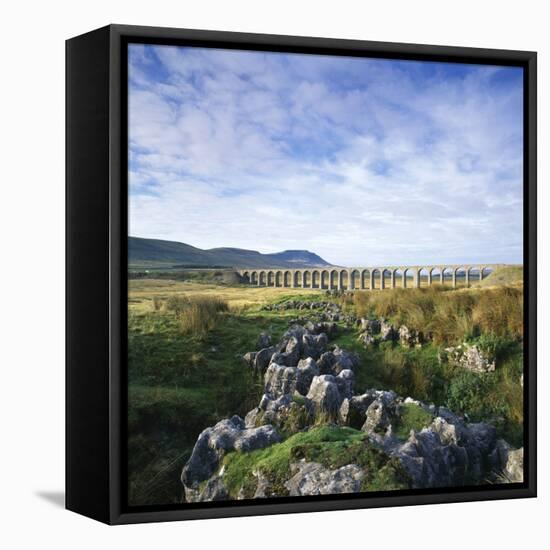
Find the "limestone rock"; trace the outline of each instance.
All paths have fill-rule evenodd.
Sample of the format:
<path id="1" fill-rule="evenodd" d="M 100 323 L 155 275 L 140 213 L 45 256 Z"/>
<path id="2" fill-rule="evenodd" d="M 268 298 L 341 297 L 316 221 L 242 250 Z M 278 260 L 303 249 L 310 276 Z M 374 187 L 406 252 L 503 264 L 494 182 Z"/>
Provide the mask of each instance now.
<path id="1" fill-rule="evenodd" d="M 298 368 L 297 383 L 296 390 L 302 395 L 307 395 L 312 381 L 314 377 L 319 375 L 319 369 L 315 361 L 312 357 L 308 357 L 308 358 L 300 360 L 297 367 Z"/>
<path id="2" fill-rule="evenodd" d="M 256 352 L 248 352 L 243 356 L 243 360 L 245 364 L 249 367 L 254 368 L 255 364 Z"/>
<path id="3" fill-rule="evenodd" d="M 388 407 L 382 399 L 375 399 L 369 406 L 366 412 L 366 419 L 361 429 L 363 431 L 369 434 L 372 433 L 384 433 L 391 424 L 391 415 Z"/>
<path id="4" fill-rule="evenodd" d="M 498 477 L 497 478 L 498 481 L 513 482 L 523 482 L 524 478 L 523 467 L 523 447 L 516 449 L 512 448 L 505 440 L 500 439 L 496 443 L 492 456 L 494 466 Z"/>
<path id="5" fill-rule="evenodd" d="M 277 398 L 264 394 L 258 406 L 247 413 L 245 420 L 246 428 L 256 427 L 261 425 L 270 424 L 285 432 L 287 436 L 305 428 L 311 424 L 314 420 L 314 408 L 308 399 L 298 394 L 293 395 L 287 394 L 283 395 Z"/>
<path id="6" fill-rule="evenodd" d="M 398 335 L 399 341 L 402 346 L 409 347 L 417 347 L 422 345 L 424 339 L 422 332 L 411 329 L 404 325 L 401 325 L 398 331 Z"/>
<path id="7" fill-rule="evenodd" d="M 182 471 L 181 478 L 183 485 L 193 488 L 199 483 L 211 477 L 219 465 L 220 460 L 227 452 L 235 450 L 248 451 L 266 447 L 280 441 L 279 434 L 273 426 L 268 425 L 257 428 L 246 429 L 244 420 L 237 416 L 218 422 L 215 426 L 207 428 L 201 432 L 193 449 L 191 456 Z"/>
<path id="8" fill-rule="evenodd" d="M 370 335 L 376 335 L 380 333 L 381 325 L 380 320 L 374 319 L 361 318 L 359 321 L 360 328 L 362 332 L 365 332 Z"/>
<path id="9" fill-rule="evenodd" d="M 394 327 L 382 319 L 380 322 L 380 341 L 395 341 L 398 335 Z"/>
<path id="10" fill-rule="evenodd" d="M 495 360 L 493 359 L 477 345 L 466 342 L 455 347 L 446 348 L 440 355 L 440 361 L 444 362 L 446 361 L 452 364 L 465 368 L 474 372 L 481 373 L 493 372 L 496 367 Z"/>
<path id="11" fill-rule="evenodd" d="M 313 378 L 307 397 L 312 403 L 317 414 L 324 413 L 336 417 L 341 404 L 342 400 L 335 377 L 331 375 L 320 375 Z"/>
<path id="12" fill-rule="evenodd" d="M 321 355 L 317 361 L 317 365 L 319 369 L 320 375 L 326 375 L 333 374 L 333 367 L 336 362 L 336 358 L 332 351 L 327 351 Z"/>
<path id="13" fill-rule="evenodd" d="M 376 399 L 376 396 L 372 390 L 361 395 L 357 395 L 343 401 L 339 411 L 339 420 L 341 424 L 347 425 L 355 429 L 361 429 L 365 422 L 366 418 L 366 412 L 371 403 Z"/>
<path id="14" fill-rule="evenodd" d="M 256 349 L 260 350 L 261 349 L 267 348 L 271 346 L 271 337 L 268 333 L 264 332 L 262 332 L 258 338 L 256 345 Z"/>
<path id="15" fill-rule="evenodd" d="M 293 394 L 296 389 L 298 380 L 298 371 L 297 367 L 288 367 L 275 363 L 271 363 L 265 372 L 264 381 L 265 392 L 274 397 L 278 397 L 287 394 Z"/>
<path id="16" fill-rule="evenodd" d="M 364 471 L 357 464 L 351 464 L 332 470 L 320 464 L 312 462 L 302 462 L 291 465 L 293 475 L 285 484 L 289 492 L 289 496 L 298 496 L 332 494 L 337 494 L 359 492 L 361 487 L 361 482 L 365 475 Z"/>
<path id="17" fill-rule="evenodd" d="M 354 371 L 359 365 L 360 361 L 357 355 L 351 352 L 342 349 L 336 346 L 332 353 L 334 357 L 334 362 L 332 366 L 332 373 L 335 375 L 339 374 L 342 371 L 348 369 Z"/>
<path id="18" fill-rule="evenodd" d="M 358 339 L 361 342 L 367 347 L 376 343 L 376 340 L 374 336 L 370 333 L 366 331 L 359 334 Z"/>
<path id="19" fill-rule="evenodd" d="M 264 348 L 258 351 L 255 356 L 254 363 L 254 368 L 257 373 L 262 374 L 265 372 L 270 362 L 273 355 L 276 351 L 275 346 L 269 346 L 271 347 Z"/>
<path id="20" fill-rule="evenodd" d="M 351 398 L 353 394 L 355 379 L 354 372 L 350 369 L 343 369 L 335 378 L 335 380 L 339 390 L 340 396 L 343 398 Z"/>
<path id="21" fill-rule="evenodd" d="M 318 359 L 325 351 L 328 343 L 328 339 L 325 333 L 321 333 L 317 335 L 308 334 L 304 334 L 302 338 L 302 357 L 306 358 L 310 357 L 314 359 Z"/>

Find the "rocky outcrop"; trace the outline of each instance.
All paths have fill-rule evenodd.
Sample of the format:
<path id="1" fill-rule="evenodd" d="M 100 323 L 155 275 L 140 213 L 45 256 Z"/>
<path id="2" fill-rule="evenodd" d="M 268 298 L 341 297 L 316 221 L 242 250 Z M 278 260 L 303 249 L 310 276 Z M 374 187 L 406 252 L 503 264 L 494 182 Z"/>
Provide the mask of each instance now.
<path id="1" fill-rule="evenodd" d="M 382 319 L 380 322 L 380 341 L 384 342 L 389 341 L 395 341 L 398 335 L 396 330 L 393 325 L 389 323 Z"/>
<path id="2" fill-rule="evenodd" d="M 310 401 L 302 396 L 286 394 L 276 398 L 264 394 L 258 406 L 248 412 L 245 418 L 245 424 L 247 428 L 252 428 L 260 426 L 264 424 L 271 424 L 286 433 L 294 433 L 312 424 L 314 420 L 314 410 Z"/>
<path id="3" fill-rule="evenodd" d="M 409 347 L 419 347 L 424 343 L 424 339 L 423 333 L 414 329 L 409 328 L 405 325 L 401 325 L 398 330 L 398 334 L 399 342 L 402 346 Z"/>
<path id="4" fill-rule="evenodd" d="M 296 389 L 298 381 L 298 375 L 299 371 L 297 367 L 289 367 L 275 363 L 271 363 L 266 371 L 264 380 L 265 382 L 264 386 L 267 394 L 273 397 L 279 397 L 285 394 L 293 394 Z"/>
<path id="5" fill-rule="evenodd" d="M 312 381 L 314 377 L 320 375 L 319 369 L 315 361 L 312 357 L 308 357 L 308 358 L 300 360 L 297 367 L 298 371 L 297 385 L 296 388 L 301 395 L 307 395 Z"/>
<path id="6" fill-rule="evenodd" d="M 259 336 L 256 345 L 256 349 L 260 349 L 267 348 L 272 345 L 271 344 L 271 337 L 268 333 L 262 332 Z"/>
<path id="7" fill-rule="evenodd" d="M 381 327 L 381 320 L 377 319 L 359 318 L 358 323 L 361 332 L 367 333 L 371 335 L 376 335 L 380 333 Z"/>
<path id="8" fill-rule="evenodd" d="M 318 335 L 324 333 L 329 337 L 334 336 L 337 332 L 337 324 L 334 322 L 317 322 L 307 321 L 304 326 L 310 334 Z"/>
<path id="9" fill-rule="evenodd" d="M 328 336 L 323 332 L 315 335 L 313 334 L 304 334 L 302 337 L 302 356 L 306 358 L 310 358 L 317 359 L 326 351 L 328 343 Z"/>
<path id="10" fill-rule="evenodd" d="M 352 493 L 360 491 L 361 482 L 365 476 L 364 470 L 356 464 L 351 464 L 335 469 L 329 469 L 320 464 L 312 462 L 300 462 L 291 465 L 291 471 L 292 477 L 284 484 L 289 492 L 289 496 L 302 496 L 332 494 Z"/>
<path id="11" fill-rule="evenodd" d="M 345 398 L 342 403 L 339 410 L 339 423 L 342 425 L 349 426 L 355 429 L 361 429 L 366 420 L 366 413 L 369 406 L 376 398 L 375 392 L 371 391 L 361 395 L 356 395 L 349 398 Z"/>
<path id="12" fill-rule="evenodd" d="M 392 416 L 391 418 L 390 406 L 386 401 L 380 398 L 377 398 L 369 405 L 365 413 L 365 422 L 360 429 L 368 434 L 379 433 L 386 433 L 391 426 Z"/>
<path id="13" fill-rule="evenodd" d="M 244 420 L 237 416 L 233 416 L 229 419 L 222 420 L 213 427 L 207 428 L 200 434 L 194 447 L 190 458 L 183 469 L 181 479 L 185 487 L 195 489 L 198 484 L 212 476 L 220 464 L 220 460 L 227 452 L 235 450 L 245 452 L 267 447 L 281 440 L 276 428 L 268 424 L 257 428 L 246 428 Z"/>
<path id="14" fill-rule="evenodd" d="M 512 483 L 523 482 L 523 448 L 513 449 L 506 441 L 499 439 L 491 456 L 491 459 L 496 472 L 496 476 L 497 480 L 503 481 Z"/>
<path id="15" fill-rule="evenodd" d="M 357 323 L 359 327 L 359 332 L 358 339 L 366 347 L 383 342 L 396 342 L 405 347 L 420 347 L 431 338 L 430 334 L 425 334 L 421 331 L 402 325 L 398 329 L 393 325 L 384 319 L 376 319 L 360 318 Z"/>
<path id="16" fill-rule="evenodd" d="M 253 367 L 256 372 L 261 375 L 265 372 L 270 362 L 273 355 L 276 351 L 275 346 L 269 346 L 271 347 L 261 349 L 255 354 L 254 359 Z"/>
<path id="17" fill-rule="evenodd" d="M 355 393 L 355 375 L 360 365 L 358 356 L 336 346 L 329 350 L 329 325 L 325 322 L 292 325 L 275 345 L 266 333 L 259 336 L 258 350 L 244 355 L 245 363 L 263 376 L 264 392 L 259 404 L 242 419 L 237 416 L 220 421 L 200 434 L 181 476 L 187 500 L 197 502 L 230 499 L 221 459 L 229 452 L 245 453 L 270 446 L 293 434 L 307 431 L 316 426 L 350 427 L 360 431 L 358 441 L 379 453 L 382 468 L 386 464 L 399 468 L 407 478 L 407 487 L 420 488 L 453 487 L 488 482 L 517 482 L 523 480 L 523 449 L 514 449 L 505 441 L 497 439 L 495 427 L 486 423 L 471 423 L 446 408 L 399 396 L 395 392 L 369 389 L 359 394 Z M 369 473 L 364 461 L 334 464 L 316 462 L 318 455 L 298 454 L 285 478 L 273 480 L 260 471 L 251 472 L 256 485 L 241 488 L 236 498 L 259 498 L 284 494 L 295 496 L 358 492 Z M 402 325 L 398 330 L 383 319 L 359 319 L 362 334 L 379 341 L 398 341 L 406 347 L 421 345 L 423 335 Z M 454 361 L 476 372 L 487 372 L 494 368 L 487 357 L 474 344 L 447 349 L 444 360 Z"/>
<path id="18" fill-rule="evenodd" d="M 311 402 L 317 415 L 325 415 L 331 418 L 335 418 L 343 400 L 335 377 L 331 375 L 321 375 L 313 377 L 307 397 Z"/>
<path id="19" fill-rule="evenodd" d="M 495 360 L 486 352 L 481 349 L 478 345 L 465 342 L 458 346 L 445 348 L 440 354 L 440 361 L 449 363 L 477 373 L 482 373 L 493 372 L 496 367 Z"/>

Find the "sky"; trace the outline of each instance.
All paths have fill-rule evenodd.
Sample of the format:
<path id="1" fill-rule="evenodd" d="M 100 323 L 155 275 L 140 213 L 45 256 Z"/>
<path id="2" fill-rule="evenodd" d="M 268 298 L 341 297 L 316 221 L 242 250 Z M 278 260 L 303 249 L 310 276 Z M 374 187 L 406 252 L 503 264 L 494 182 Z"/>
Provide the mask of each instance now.
<path id="1" fill-rule="evenodd" d="M 291 249 L 308 249 L 335 265 L 354 266 L 456 263 L 522 263 L 523 114 L 522 68 L 168 46 L 133 44 L 129 46 L 129 235 L 178 241 L 201 248 L 238 247 L 268 253 Z"/>

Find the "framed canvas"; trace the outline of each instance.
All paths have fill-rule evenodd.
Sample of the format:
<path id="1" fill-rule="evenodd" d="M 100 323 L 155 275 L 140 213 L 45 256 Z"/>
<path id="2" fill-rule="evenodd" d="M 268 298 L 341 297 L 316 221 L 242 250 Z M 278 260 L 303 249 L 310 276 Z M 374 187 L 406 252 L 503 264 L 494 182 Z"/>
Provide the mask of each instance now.
<path id="1" fill-rule="evenodd" d="M 531 52 L 111 25 L 67 41 L 67 227 L 66 508 L 110 524 L 528 497 L 536 496 L 536 54 Z"/>

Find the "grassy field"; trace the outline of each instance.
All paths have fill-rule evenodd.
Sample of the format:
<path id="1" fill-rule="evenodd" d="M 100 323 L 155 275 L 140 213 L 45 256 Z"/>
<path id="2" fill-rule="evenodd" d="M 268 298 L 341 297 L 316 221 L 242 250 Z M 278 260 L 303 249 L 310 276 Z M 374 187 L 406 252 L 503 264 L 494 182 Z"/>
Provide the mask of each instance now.
<path id="1" fill-rule="evenodd" d="M 129 446 L 130 502 L 134 504 L 161 504 L 181 501 L 182 494 L 179 475 L 201 430 L 232 414 L 243 415 L 257 404 L 262 392 L 262 381 L 255 378 L 242 361 L 242 355 L 253 350 L 260 331 L 267 331 L 277 340 L 287 328 L 289 320 L 304 315 L 303 311 L 287 310 L 274 312 L 262 310 L 262 305 L 291 299 L 326 299 L 325 293 L 318 290 L 217 285 L 212 283 L 150 279 L 129 280 Z M 338 336 L 332 342 L 360 354 L 361 365 L 356 374 L 358 393 L 368 388 L 391 389 L 402 395 L 440 404 L 468 414 L 471 420 L 491 420 L 506 439 L 517 446 L 522 442 L 522 392 L 519 383 L 523 358 L 521 338 L 522 323 L 521 288 L 516 281 L 513 285 L 455 290 L 414 289 L 379 292 L 358 292 L 341 300 L 345 308 L 364 316 L 384 316 L 397 323 L 406 322 L 410 327 L 434 330 L 435 343 L 411 350 L 388 344 L 366 349 L 358 342 L 356 329 L 340 323 Z M 483 376 L 438 363 L 439 346 L 458 343 L 465 339 L 476 341 L 491 349 L 498 357 L 497 372 Z M 199 301 L 211 301 L 207 319 L 197 319 L 188 306 Z M 409 421 L 414 426 L 425 421 L 412 409 Z M 292 445 L 280 447 L 284 457 Z M 234 473 L 237 479 L 241 470 L 234 463 Z M 343 443 L 352 445 L 355 436 L 350 433 L 350 440 Z M 196 323 L 206 326 L 207 330 L 198 330 Z M 379 480 L 372 478 L 369 482 L 375 487 Z M 411 427 L 402 425 L 403 434 Z"/>
<path id="2" fill-rule="evenodd" d="M 295 296 L 304 298 L 320 296 L 318 291 L 293 292 L 288 289 L 227 287 L 190 282 L 145 279 L 129 281 L 129 447 L 130 501 L 138 504 L 175 502 L 180 500 L 179 472 L 187 459 L 198 434 L 206 427 L 229 415 L 236 414 L 243 415 L 257 404 L 262 392 L 262 384 L 244 366 L 242 356 L 254 348 L 260 331 L 265 330 L 277 338 L 287 329 L 289 319 L 296 312 L 261 312 L 261 305 Z M 219 313 L 219 321 L 205 334 L 197 335 L 184 331 L 177 313 L 167 308 L 175 297 L 191 299 L 216 298 L 227 302 L 229 311 Z"/>

